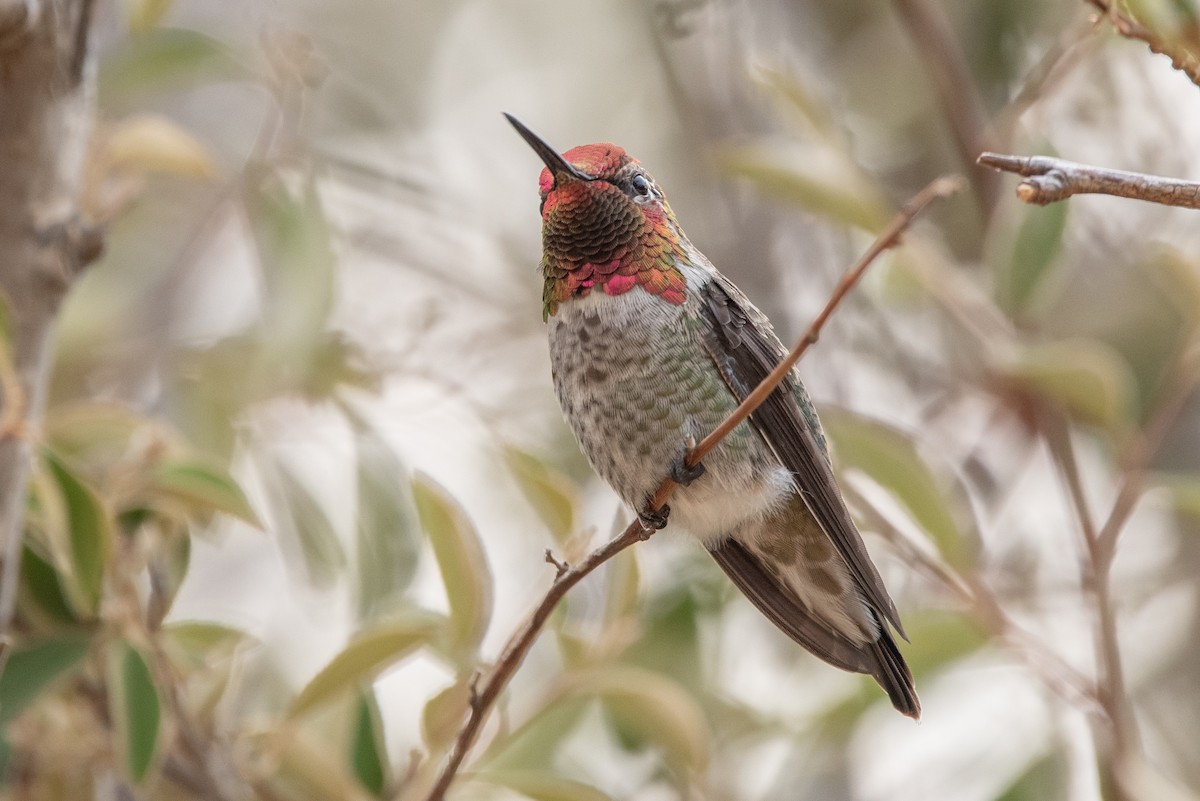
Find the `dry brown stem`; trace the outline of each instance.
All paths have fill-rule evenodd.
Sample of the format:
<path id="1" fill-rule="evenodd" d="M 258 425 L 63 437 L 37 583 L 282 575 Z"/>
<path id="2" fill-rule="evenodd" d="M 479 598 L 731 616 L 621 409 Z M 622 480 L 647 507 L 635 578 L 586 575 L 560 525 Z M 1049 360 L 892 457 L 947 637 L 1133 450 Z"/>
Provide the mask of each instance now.
<path id="1" fill-rule="evenodd" d="M 1200 209 L 1200 183 L 1139 173 L 1097 167 L 1044 156 L 1025 157 L 985 152 L 977 158 L 977 163 L 1000 171 L 1013 172 L 1026 178 L 1017 188 L 1017 195 L 1024 202 L 1043 205 L 1063 200 L 1076 194 L 1104 194 L 1187 208 Z"/>
<path id="2" fill-rule="evenodd" d="M 424 797 L 426 801 L 442 801 L 463 763 L 491 709 L 519 667 L 553 610 L 570 589 L 592 571 L 636 542 L 647 539 L 654 533 L 644 529 L 640 519 L 634 518 L 620 535 L 590 553 L 576 565 L 568 566 L 547 553 L 547 561 L 555 566 L 557 575 L 535 610 L 509 638 L 495 664 L 472 695 L 466 720 L 453 743 L 445 764 L 429 792 Z M 917 215 L 934 200 L 960 191 L 964 181 L 957 177 L 942 177 L 932 182 L 910 199 L 868 250 L 843 276 L 826 305 L 788 355 L 721 425 L 689 452 L 686 462 L 693 467 L 719 443 L 725 435 L 749 416 L 779 384 L 809 347 L 816 342 L 826 321 L 873 261 L 884 251 L 895 246 Z M 655 494 L 652 504 L 660 510 L 677 485 L 666 477 Z"/>

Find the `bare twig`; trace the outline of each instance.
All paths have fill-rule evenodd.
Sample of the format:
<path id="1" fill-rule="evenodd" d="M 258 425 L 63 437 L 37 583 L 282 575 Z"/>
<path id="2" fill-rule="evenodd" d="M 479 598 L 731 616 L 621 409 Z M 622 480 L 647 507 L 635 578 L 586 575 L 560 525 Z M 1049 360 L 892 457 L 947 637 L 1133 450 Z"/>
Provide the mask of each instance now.
<path id="1" fill-rule="evenodd" d="M 1200 59 L 1183 42 L 1166 38 L 1143 25 L 1127 13 L 1117 8 L 1116 4 L 1107 0 L 1086 0 L 1093 6 L 1102 12 L 1111 23 L 1118 34 L 1126 38 L 1144 42 L 1153 53 L 1167 56 L 1171 61 L 1173 68 L 1181 72 L 1200 88 Z"/>
<path id="2" fill-rule="evenodd" d="M 1001 171 L 1012 172 L 1025 177 L 1017 189 L 1017 196 L 1025 202 L 1043 205 L 1063 200 L 1075 194 L 1104 194 L 1193 209 L 1200 209 L 1200 183 L 1139 173 L 1097 167 L 1044 156 L 1025 157 L 985 152 L 977 158 L 977 163 Z"/>
<path id="3" fill-rule="evenodd" d="M 949 28 L 947 20 L 925 0 L 894 0 L 893 4 L 901 22 L 907 30 L 932 80 L 957 150 L 963 165 L 970 166 L 976 154 L 995 146 L 983 103 L 957 38 Z M 989 173 L 971 172 L 969 176 L 985 216 L 989 218 L 998 198 L 999 181 Z"/>
<path id="4" fill-rule="evenodd" d="M 1111 591 L 1111 559 L 1105 556 L 1096 525 L 1085 496 L 1066 420 L 1061 417 L 1048 415 L 1042 426 L 1044 436 L 1072 503 L 1083 539 L 1084 557 L 1080 562 L 1081 583 L 1085 594 L 1090 597 L 1095 619 L 1094 644 L 1099 671 L 1097 696 L 1106 719 L 1107 738 L 1103 729 L 1096 733 L 1103 769 L 1115 776 L 1121 776 L 1121 767 L 1131 763 L 1139 739 L 1125 684 L 1121 653 L 1117 636 L 1115 607 Z M 1109 747 L 1100 747 L 1100 742 L 1106 742 Z"/>
<path id="5" fill-rule="evenodd" d="M 621 534 L 590 553 L 576 565 L 565 570 L 556 567 L 558 574 L 534 611 L 508 640 L 500 656 L 470 705 L 468 717 L 453 743 L 445 764 L 425 800 L 442 801 L 495 702 L 522 662 L 553 610 L 570 589 L 592 571 L 636 542 L 647 539 L 654 533 L 644 529 L 640 520 L 635 518 Z M 694 467 L 730 431 L 748 417 L 779 384 L 808 348 L 816 342 L 826 321 L 873 260 L 887 249 L 895 245 L 916 216 L 936 198 L 944 197 L 961 189 L 962 180 L 954 177 L 943 177 L 933 181 L 908 202 L 863 256 L 843 277 L 824 308 L 788 355 L 719 427 L 688 454 L 687 463 Z M 677 485 L 667 477 L 656 492 L 652 504 L 660 510 Z"/>

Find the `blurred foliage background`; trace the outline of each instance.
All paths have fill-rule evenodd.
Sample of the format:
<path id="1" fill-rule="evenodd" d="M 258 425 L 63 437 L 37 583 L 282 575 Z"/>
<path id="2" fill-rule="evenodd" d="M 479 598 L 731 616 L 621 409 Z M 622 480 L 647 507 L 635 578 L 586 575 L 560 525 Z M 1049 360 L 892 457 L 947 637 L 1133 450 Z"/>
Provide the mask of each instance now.
<path id="1" fill-rule="evenodd" d="M 511 111 L 561 149 L 603 139 L 623 144 L 657 176 L 692 240 L 771 316 L 785 341 L 800 334 L 847 266 L 905 198 L 940 172 L 969 175 L 971 191 L 939 206 L 869 275 L 801 366 L 826 422 L 847 494 L 905 621 L 925 715 L 919 726 L 894 714 L 873 683 L 818 664 L 760 618 L 694 544 L 667 531 L 591 575 L 560 608 L 496 711 L 452 798 L 588 801 L 603 799 L 1195 799 L 1200 791 L 1200 614 L 1200 396 L 1196 395 L 1200 233 L 1192 212 L 1091 196 L 1044 208 L 1022 207 L 1009 180 L 972 166 L 979 149 L 1054 155 L 1117 168 L 1196 178 L 1200 93 L 1168 60 L 1122 37 L 1083 0 L 804 0 L 386 1 L 240 4 L 215 0 L 131 0 L 97 4 L 99 121 L 88 169 L 88 213 L 110 223 L 106 254 L 74 291 L 60 323 L 52 391 L 31 486 L 13 653 L 0 681 L 5 796 L 17 799 L 421 799 L 465 713 L 472 682 L 553 578 L 542 551 L 573 561 L 629 518 L 585 465 L 553 402 L 541 320 L 536 160 L 499 115 Z M 1128 11 L 1176 47 L 1195 49 L 1200 33 L 1192 0 L 1137 0 Z"/>

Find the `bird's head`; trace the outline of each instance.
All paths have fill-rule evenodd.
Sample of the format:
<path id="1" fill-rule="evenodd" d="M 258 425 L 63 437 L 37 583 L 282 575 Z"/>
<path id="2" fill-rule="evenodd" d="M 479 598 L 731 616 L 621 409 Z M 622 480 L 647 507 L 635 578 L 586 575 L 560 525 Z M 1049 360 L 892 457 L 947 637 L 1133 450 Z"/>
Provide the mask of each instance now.
<path id="1" fill-rule="evenodd" d="M 539 178 L 543 231 L 543 270 L 546 278 L 545 313 L 553 316 L 559 303 L 599 288 L 610 295 L 622 294 L 637 286 L 672 303 L 683 303 L 685 286 L 677 264 L 684 257 L 683 236 L 659 186 L 638 161 L 617 145 L 601 143 L 578 146 L 561 155 L 511 115 L 505 116 L 546 165 Z"/>

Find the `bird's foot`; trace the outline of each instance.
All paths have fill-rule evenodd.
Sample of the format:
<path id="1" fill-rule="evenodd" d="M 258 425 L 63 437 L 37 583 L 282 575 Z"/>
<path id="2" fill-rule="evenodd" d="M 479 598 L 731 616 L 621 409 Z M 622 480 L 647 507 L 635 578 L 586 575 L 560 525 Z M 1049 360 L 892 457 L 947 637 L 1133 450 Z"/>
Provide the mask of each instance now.
<path id="1" fill-rule="evenodd" d="M 667 525 L 670 512 L 670 505 L 664 505 L 658 509 L 653 509 L 651 501 L 648 501 L 645 507 L 638 513 L 638 517 L 646 536 L 663 528 Z"/>
<path id="2" fill-rule="evenodd" d="M 679 454 L 671 466 L 669 474 L 671 479 L 677 484 L 684 487 L 688 486 L 705 474 L 706 469 L 702 463 L 698 463 L 690 467 L 687 462 L 687 456 L 691 449 L 689 449 Z"/>

